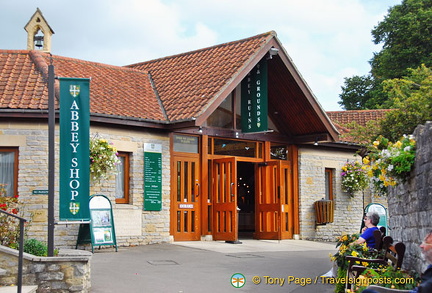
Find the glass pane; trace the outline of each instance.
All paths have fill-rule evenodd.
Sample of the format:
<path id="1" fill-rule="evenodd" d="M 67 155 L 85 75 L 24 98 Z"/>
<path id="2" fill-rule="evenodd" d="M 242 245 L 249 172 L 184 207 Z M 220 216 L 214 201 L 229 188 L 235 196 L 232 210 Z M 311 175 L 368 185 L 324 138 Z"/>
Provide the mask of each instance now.
<path id="1" fill-rule="evenodd" d="M 11 196 L 9 197 L 14 196 L 14 175 L 15 153 L 13 152 L 0 152 L 0 195 Z"/>
<path id="2" fill-rule="evenodd" d="M 194 181 L 195 179 L 195 162 L 191 162 L 191 171 L 190 186 L 192 194 L 191 195 L 191 201 L 194 202 L 195 202 L 195 195 L 197 191 L 197 190 L 194 189 L 197 188 Z"/>
<path id="3" fill-rule="evenodd" d="M 330 198 L 330 187 L 331 183 L 330 182 L 331 178 L 329 170 L 325 170 L 325 199 L 329 200 Z"/>
<path id="4" fill-rule="evenodd" d="M 286 160 L 287 160 L 288 156 L 288 150 L 286 146 L 287 145 L 276 145 L 272 144 L 271 147 L 270 151 L 271 159 Z"/>
<path id="5" fill-rule="evenodd" d="M 217 155 L 241 156 L 246 157 L 256 157 L 256 143 L 247 141 L 230 140 L 224 139 L 214 139 L 214 154 Z"/>
<path id="6" fill-rule="evenodd" d="M 184 232 L 188 232 L 188 212 L 186 211 L 183 212 L 184 218 Z"/>
<path id="7" fill-rule="evenodd" d="M 233 127 L 233 120 L 232 99 L 232 95 L 229 95 L 220 105 L 210 116 L 207 120 L 207 125 L 213 127 L 225 128 L 232 129 Z"/>
<path id="8" fill-rule="evenodd" d="M 179 160 L 177 163 L 177 201 L 180 202 L 181 200 L 181 163 Z"/>
<path id="9" fill-rule="evenodd" d="M 184 202 L 186 202 L 188 201 L 189 189 L 190 188 L 189 177 L 188 162 L 184 162 L 184 177 L 183 184 L 184 192 L 183 194 L 184 198 Z"/>
<path id="10" fill-rule="evenodd" d="M 125 198 L 125 168 L 125 158 L 126 157 L 120 156 L 118 157 L 121 163 L 117 165 L 116 184 L 115 198 Z"/>

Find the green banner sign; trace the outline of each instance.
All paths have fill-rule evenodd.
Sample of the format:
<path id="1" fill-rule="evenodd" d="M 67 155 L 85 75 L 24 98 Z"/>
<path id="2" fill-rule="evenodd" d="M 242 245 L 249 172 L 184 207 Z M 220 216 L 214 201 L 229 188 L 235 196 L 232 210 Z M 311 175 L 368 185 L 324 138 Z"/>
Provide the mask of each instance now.
<path id="1" fill-rule="evenodd" d="M 144 210 L 149 211 L 160 211 L 162 208 L 162 147 L 160 144 L 146 143 L 144 145 Z"/>
<path id="2" fill-rule="evenodd" d="M 90 167 L 89 152 L 89 146 L 90 110 L 89 101 L 90 97 L 89 86 L 90 79 L 68 78 L 60 78 L 60 184 L 60 206 L 59 210 L 60 216 L 60 220 L 89 220 L 90 218 L 88 203 L 89 201 L 89 171 Z"/>
<path id="3" fill-rule="evenodd" d="M 267 60 L 263 59 L 250 72 L 241 83 L 241 120 L 242 132 L 246 133 L 257 132 L 263 132 L 268 130 L 268 88 L 267 65 Z"/>

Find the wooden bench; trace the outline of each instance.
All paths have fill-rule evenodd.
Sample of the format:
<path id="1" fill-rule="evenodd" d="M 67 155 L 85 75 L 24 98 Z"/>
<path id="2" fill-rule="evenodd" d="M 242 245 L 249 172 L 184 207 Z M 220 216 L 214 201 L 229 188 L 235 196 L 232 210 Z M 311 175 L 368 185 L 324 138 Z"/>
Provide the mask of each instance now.
<path id="1" fill-rule="evenodd" d="M 348 263 L 347 277 L 356 279 L 368 268 L 364 266 L 363 267 L 362 263 L 374 263 L 379 265 L 388 266 L 390 265 L 397 269 L 401 268 L 406 249 L 405 245 L 401 242 L 397 243 L 393 246 L 393 239 L 389 236 L 385 236 L 382 238 L 381 249 L 381 257 L 374 259 L 368 259 L 360 258 L 352 256 L 346 256 Z M 350 289 L 352 284 L 348 284 L 347 281 L 347 289 Z"/>

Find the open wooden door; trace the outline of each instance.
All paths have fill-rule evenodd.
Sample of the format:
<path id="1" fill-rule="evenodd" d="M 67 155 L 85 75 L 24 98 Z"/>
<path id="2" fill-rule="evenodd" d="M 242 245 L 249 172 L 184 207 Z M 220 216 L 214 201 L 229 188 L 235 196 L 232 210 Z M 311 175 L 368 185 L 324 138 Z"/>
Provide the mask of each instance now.
<path id="1" fill-rule="evenodd" d="M 238 241 L 238 223 L 237 200 L 237 166 L 236 157 L 231 158 L 217 159 L 213 161 L 213 240 Z"/>
<path id="2" fill-rule="evenodd" d="M 256 174 L 257 201 L 256 202 L 256 226 L 255 237 L 258 239 L 290 239 L 293 235 L 293 226 L 292 197 L 289 164 L 283 161 L 271 161 L 264 165 L 259 165 Z"/>

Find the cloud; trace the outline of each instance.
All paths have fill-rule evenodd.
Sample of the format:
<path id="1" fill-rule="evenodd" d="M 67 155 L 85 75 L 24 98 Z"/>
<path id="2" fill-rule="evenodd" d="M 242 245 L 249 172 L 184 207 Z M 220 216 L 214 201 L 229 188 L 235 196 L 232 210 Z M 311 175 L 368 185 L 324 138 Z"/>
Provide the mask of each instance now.
<path id="1" fill-rule="evenodd" d="M 39 6 L 48 22 L 55 32 L 52 43 L 53 54 L 116 65 L 123 65 L 185 52 L 239 39 L 274 30 L 278 33 L 278 37 L 319 100 L 332 101 L 325 106 L 325 110 L 338 109 L 337 101 L 345 72 L 362 75 L 369 71 L 368 61 L 372 56 L 372 52 L 380 49 L 371 42 L 371 30 L 385 15 L 389 6 L 399 4 L 402 0 L 328 0 L 324 1 L 308 0 L 275 0 L 271 1 L 251 0 L 148 0 L 94 0 L 90 1 L 78 0 L 73 1 L 35 0 L 34 8 L 25 0 L 14 0 L 3 3 L 0 12 L 0 26 L 8 28 L 0 42 L 1 49 L 26 49 L 26 32 L 22 29 Z"/>

